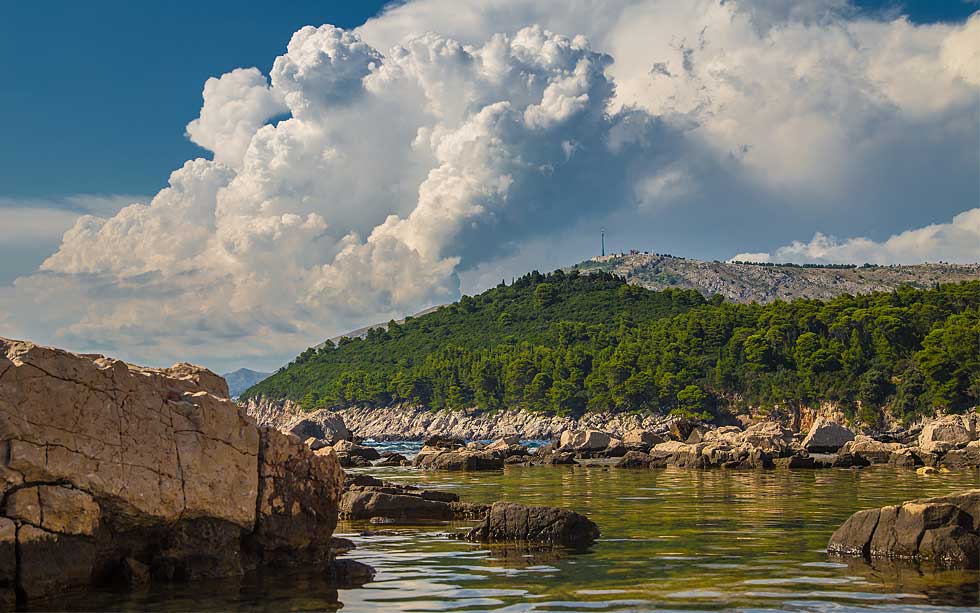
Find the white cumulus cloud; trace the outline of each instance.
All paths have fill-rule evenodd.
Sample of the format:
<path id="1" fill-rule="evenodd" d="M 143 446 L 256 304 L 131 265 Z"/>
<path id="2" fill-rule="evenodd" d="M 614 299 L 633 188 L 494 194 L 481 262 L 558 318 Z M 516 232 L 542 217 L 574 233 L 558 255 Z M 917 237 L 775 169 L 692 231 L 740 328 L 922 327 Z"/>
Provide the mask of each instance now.
<path id="1" fill-rule="evenodd" d="M 809 242 L 795 241 L 788 245 L 780 247 L 773 253 L 741 253 L 731 259 L 738 261 L 813 263 L 841 263 L 908 264 L 925 262 L 980 263 L 980 208 L 975 208 L 957 215 L 948 223 L 933 224 L 894 235 L 881 242 L 862 237 L 839 240 L 818 232 Z"/>
<path id="2" fill-rule="evenodd" d="M 153 363 L 192 358 L 222 368 L 244 363 L 267 368 L 337 332 L 454 299 L 487 280 L 584 258 L 582 234 L 605 225 L 611 244 L 678 252 L 717 258 L 747 243 L 778 256 L 787 248 L 816 257 L 897 260 L 962 257 L 976 233 L 975 211 L 956 216 L 951 224 L 924 227 L 977 205 L 977 96 L 980 13 L 963 24 L 916 25 L 904 20 L 857 19 L 845 0 L 820 0 L 795 6 L 764 0 L 674 2 L 665 0 L 419 0 L 393 6 L 352 32 L 328 25 L 298 29 L 267 75 L 255 68 L 240 68 L 205 82 L 200 115 L 186 126 L 189 139 L 211 152 L 211 159 L 190 160 L 171 174 L 167 188 L 125 207 L 85 210 L 37 270 L 0 289 L 3 333 Z M 779 249 L 782 236 L 807 236 L 818 226 L 830 235 L 858 235 L 873 227 L 896 236 L 874 247 L 824 238 Z"/>

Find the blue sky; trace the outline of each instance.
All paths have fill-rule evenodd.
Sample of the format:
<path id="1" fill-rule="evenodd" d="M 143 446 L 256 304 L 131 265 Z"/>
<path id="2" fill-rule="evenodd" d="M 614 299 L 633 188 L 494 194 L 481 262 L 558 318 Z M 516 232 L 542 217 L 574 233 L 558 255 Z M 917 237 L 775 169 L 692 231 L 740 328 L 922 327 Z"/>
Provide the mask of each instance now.
<path id="1" fill-rule="evenodd" d="M 0 92 L 0 115 L 9 119 L 4 129 L 7 146 L 0 148 L 0 197 L 55 197 L 76 194 L 151 194 L 164 186 L 168 173 L 187 159 L 205 153 L 184 137 L 184 126 L 200 111 L 200 87 L 207 78 L 241 66 L 257 66 L 265 72 L 296 28 L 327 23 L 346 28 L 356 27 L 388 4 L 377 0 L 263 2 L 219 0 L 177 3 L 159 1 L 99 0 L 91 2 L 8 2 L 0 24 L 0 57 L 13 59 L 0 64 L 0 77 L 6 85 Z M 976 2 L 957 0 L 860 0 L 856 5 L 868 13 L 906 14 L 915 22 L 961 20 L 977 8 Z"/>
<path id="2" fill-rule="evenodd" d="M 594 256 L 603 226 L 609 251 L 637 249 L 701 258 L 792 262 L 914 263 L 926 261 L 980 262 L 980 6 L 960 0 L 805 0 L 421 0 L 385 5 L 379 2 L 129 2 L 8 2 L 0 19 L 0 112 L 6 120 L 0 156 L 0 334 L 159 366 L 186 359 L 226 371 L 242 366 L 273 369 L 305 348 L 347 330 L 446 303 L 532 269 L 549 270 Z"/>

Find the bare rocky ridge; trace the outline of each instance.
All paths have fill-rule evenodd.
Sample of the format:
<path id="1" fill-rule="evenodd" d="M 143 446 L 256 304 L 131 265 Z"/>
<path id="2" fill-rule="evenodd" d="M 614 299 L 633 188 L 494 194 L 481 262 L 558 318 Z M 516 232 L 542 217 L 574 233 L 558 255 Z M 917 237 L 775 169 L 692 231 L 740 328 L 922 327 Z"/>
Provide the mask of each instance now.
<path id="1" fill-rule="evenodd" d="M 263 564 L 312 564 L 328 562 L 343 474 L 333 454 L 316 455 L 295 438 L 256 424 L 229 398 L 225 381 L 206 369 L 183 363 L 168 369 L 143 368 L 100 356 L 74 354 L 25 342 L 0 339 L 0 608 L 101 582 L 187 579 L 235 575 Z"/>
<path id="2" fill-rule="evenodd" d="M 849 268 L 806 268 L 795 266 L 765 266 L 724 262 L 712 262 L 646 253 L 636 253 L 593 258 L 574 267 L 583 272 L 602 271 L 623 276 L 631 283 L 653 290 L 671 288 L 694 289 L 706 296 L 719 294 L 732 301 L 744 303 L 768 303 L 778 299 L 786 301 L 801 298 L 828 300 L 843 294 L 864 294 L 877 291 L 891 291 L 905 284 L 920 288 L 930 287 L 938 283 L 952 283 L 980 279 L 980 264 L 923 264 L 900 266 L 881 266 Z"/>

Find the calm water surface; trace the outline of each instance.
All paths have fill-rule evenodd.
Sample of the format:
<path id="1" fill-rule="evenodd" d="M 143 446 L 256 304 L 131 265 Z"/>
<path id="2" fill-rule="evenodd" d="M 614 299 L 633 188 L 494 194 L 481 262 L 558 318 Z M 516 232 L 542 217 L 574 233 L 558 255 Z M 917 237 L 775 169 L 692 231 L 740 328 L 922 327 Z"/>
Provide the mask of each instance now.
<path id="1" fill-rule="evenodd" d="M 477 473 L 422 473 L 403 468 L 365 470 L 379 477 L 458 493 L 463 500 L 477 502 L 504 500 L 562 506 L 588 514 L 602 529 L 602 538 L 588 552 L 532 551 L 477 546 L 449 538 L 448 532 L 465 528 L 467 523 L 420 526 L 373 526 L 365 522 L 342 522 L 337 531 L 359 543 L 352 557 L 371 564 L 379 571 L 375 582 L 357 590 L 330 590 L 319 577 L 301 573 L 252 576 L 236 582 L 199 584 L 87 602 L 102 609 L 163 610 L 321 610 L 340 607 L 345 611 L 543 611 L 766 610 L 807 611 L 978 610 L 980 572 L 924 572 L 912 567 L 829 559 L 824 550 L 831 532 L 855 510 L 980 486 L 980 470 L 927 477 L 879 466 L 863 470 L 771 471 L 624 470 L 605 467 L 508 467 L 505 471 Z M 381 535 L 363 536 L 362 531 L 382 531 Z"/>

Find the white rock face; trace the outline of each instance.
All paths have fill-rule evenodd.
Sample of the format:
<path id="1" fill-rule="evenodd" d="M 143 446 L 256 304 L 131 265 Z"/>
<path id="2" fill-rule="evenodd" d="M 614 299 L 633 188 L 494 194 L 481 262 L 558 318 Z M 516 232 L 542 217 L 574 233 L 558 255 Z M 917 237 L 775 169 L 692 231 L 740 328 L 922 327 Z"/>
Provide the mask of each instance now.
<path id="1" fill-rule="evenodd" d="M 486 413 L 471 411 L 432 411 L 409 407 L 384 407 L 380 408 L 351 408 L 338 411 L 349 429 L 358 436 L 380 440 L 423 440 L 435 435 L 443 435 L 469 440 L 495 440 L 507 435 L 517 435 L 521 440 L 558 438 L 565 430 L 599 430 L 618 437 L 630 430 L 637 429 L 665 433 L 671 420 L 665 416 L 628 414 L 607 412 L 587 413 L 579 418 L 548 416 L 526 410 L 510 409 Z"/>
<path id="2" fill-rule="evenodd" d="M 838 423 L 820 417 L 815 420 L 802 444 L 806 450 L 817 452 L 823 451 L 828 452 L 836 451 L 855 438 L 855 433 Z"/>

